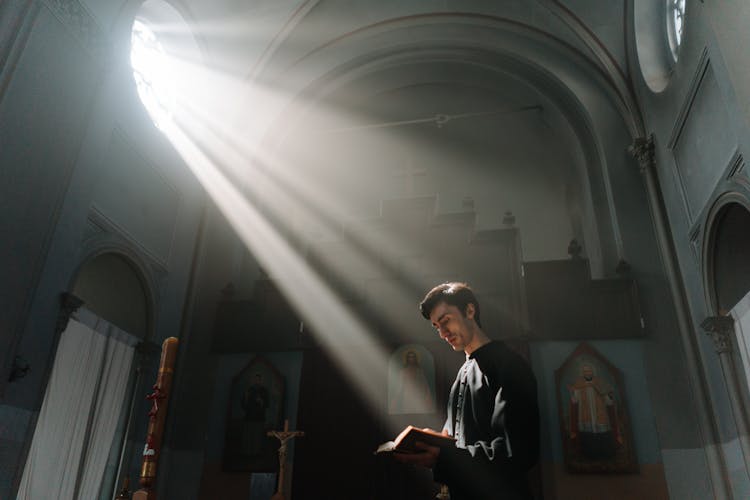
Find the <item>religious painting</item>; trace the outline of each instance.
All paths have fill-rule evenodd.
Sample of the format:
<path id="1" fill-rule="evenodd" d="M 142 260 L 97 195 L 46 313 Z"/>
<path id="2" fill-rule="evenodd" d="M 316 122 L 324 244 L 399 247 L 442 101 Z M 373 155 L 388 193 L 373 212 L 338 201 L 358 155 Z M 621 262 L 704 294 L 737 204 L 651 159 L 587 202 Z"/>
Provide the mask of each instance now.
<path id="1" fill-rule="evenodd" d="M 582 342 L 555 372 L 564 459 L 568 471 L 583 473 L 621 473 L 638 471 L 629 416 L 626 405 L 623 378 L 621 372 L 590 345 Z"/>
<path id="2" fill-rule="evenodd" d="M 398 348 L 391 356 L 389 361 L 388 398 L 388 414 L 422 414 L 435 412 L 435 371 L 433 355 L 425 347 L 415 344 L 408 344 Z"/>
<path id="3" fill-rule="evenodd" d="M 267 435 L 268 431 L 282 429 L 282 424 L 285 386 L 283 377 L 275 367 L 265 358 L 256 356 L 232 379 L 227 414 L 223 463 L 225 471 L 234 472 L 276 472 L 278 464 L 277 455 L 278 443 L 276 439 Z"/>

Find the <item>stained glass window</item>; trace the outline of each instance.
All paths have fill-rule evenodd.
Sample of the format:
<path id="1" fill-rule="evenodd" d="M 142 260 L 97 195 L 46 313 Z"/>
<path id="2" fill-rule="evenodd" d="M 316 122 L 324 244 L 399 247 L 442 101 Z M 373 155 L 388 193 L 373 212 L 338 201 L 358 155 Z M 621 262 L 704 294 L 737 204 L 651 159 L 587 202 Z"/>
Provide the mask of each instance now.
<path id="1" fill-rule="evenodd" d="M 139 96 L 157 127 L 167 120 L 171 119 L 174 96 L 170 81 L 169 59 L 160 42 L 152 30 L 146 24 L 136 19 L 132 27 L 130 60 Z"/>

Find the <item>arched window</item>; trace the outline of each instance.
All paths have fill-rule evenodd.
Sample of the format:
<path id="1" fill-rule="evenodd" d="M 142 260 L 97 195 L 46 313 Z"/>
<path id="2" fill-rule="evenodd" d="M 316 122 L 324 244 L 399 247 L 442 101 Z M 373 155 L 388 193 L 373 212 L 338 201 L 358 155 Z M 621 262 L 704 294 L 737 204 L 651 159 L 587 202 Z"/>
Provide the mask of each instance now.
<path id="1" fill-rule="evenodd" d="M 161 0 L 146 0 L 139 9 L 132 25 L 130 60 L 134 78 L 139 96 L 155 125 L 160 128 L 169 121 L 177 119 L 180 103 L 190 99 L 185 97 L 185 86 L 190 77 L 185 75 L 186 66 L 201 60 L 200 51 L 189 25 L 178 11 L 168 3 Z"/>
<path id="2" fill-rule="evenodd" d="M 682 38 L 685 16 L 685 0 L 666 0 L 667 10 L 666 18 L 668 42 L 674 60 L 677 61 Z"/>
<path id="3" fill-rule="evenodd" d="M 167 120 L 171 119 L 174 101 L 174 92 L 170 80 L 169 59 L 162 45 L 149 25 L 137 18 L 133 24 L 131 36 L 131 47 L 130 60 L 139 96 L 155 124 L 158 127 Z"/>
<path id="4" fill-rule="evenodd" d="M 662 92 L 668 85 L 676 63 L 683 32 L 685 4 L 684 0 L 664 0 L 660 1 L 650 1 L 634 2 L 634 34 L 639 65 L 645 82 L 652 92 Z"/>

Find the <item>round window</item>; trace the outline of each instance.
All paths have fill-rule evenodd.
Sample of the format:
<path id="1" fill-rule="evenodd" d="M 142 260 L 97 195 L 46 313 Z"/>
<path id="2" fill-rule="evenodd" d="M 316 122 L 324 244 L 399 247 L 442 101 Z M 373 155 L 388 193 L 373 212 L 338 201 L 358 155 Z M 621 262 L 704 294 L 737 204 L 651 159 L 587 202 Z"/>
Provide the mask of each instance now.
<path id="1" fill-rule="evenodd" d="M 677 62 L 680 45 L 681 46 L 685 15 L 685 0 L 666 0 L 667 11 L 666 16 L 668 40 L 673 59 Z"/>

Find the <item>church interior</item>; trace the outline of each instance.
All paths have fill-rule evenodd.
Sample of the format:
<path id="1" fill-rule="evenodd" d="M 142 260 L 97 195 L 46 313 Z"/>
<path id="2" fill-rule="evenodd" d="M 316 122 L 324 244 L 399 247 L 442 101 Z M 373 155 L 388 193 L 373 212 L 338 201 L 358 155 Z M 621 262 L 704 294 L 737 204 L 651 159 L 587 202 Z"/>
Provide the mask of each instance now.
<path id="1" fill-rule="evenodd" d="M 750 141 L 750 3 L 740 0 L 349 0 L 6 0 L 0 4 L 0 222 L 0 499 L 270 499 L 431 499 L 442 493 L 429 470 L 397 463 L 373 451 L 408 425 L 442 429 L 452 379 L 464 361 L 420 314 L 417 304 L 432 286 L 454 280 L 470 284 L 482 305 L 483 328 L 492 339 L 504 341 L 529 362 L 537 381 L 541 443 L 539 463 L 529 476 L 536 499 L 750 499 L 750 177 L 743 158 Z M 593 453 L 574 439 L 584 407 L 575 393 L 584 377 L 602 387 L 601 407 L 590 409 L 616 439 L 607 453 Z"/>

